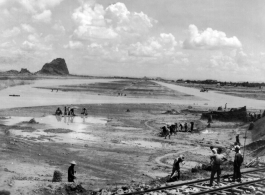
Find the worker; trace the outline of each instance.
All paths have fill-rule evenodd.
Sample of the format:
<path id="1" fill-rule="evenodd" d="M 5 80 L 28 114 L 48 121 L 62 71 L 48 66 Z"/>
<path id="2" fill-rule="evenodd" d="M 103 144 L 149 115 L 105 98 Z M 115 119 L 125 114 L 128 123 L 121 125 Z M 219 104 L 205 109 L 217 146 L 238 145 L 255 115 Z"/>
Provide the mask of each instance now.
<path id="1" fill-rule="evenodd" d="M 168 136 L 170 140 L 170 132 L 169 125 L 165 125 L 167 126 L 163 126 L 165 127 L 164 132 L 165 130 L 164 135 L 165 133 L 165 140 L 167 136 Z"/>
<path id="2" fill-rule="evenodd" d="M 211 113 L 208 117 L 208 123 L 212 123 L 212 116 Z"/>
<path id="3" fill-rule="evenodd" d="M 174 160 L 172 172 L 170 176 L 170 180 L 171 179 L 176 171 L 177 171 L 178 175 L 177 176 L 178 181 L 180 178 L 180 164 L 181 162 L 183 166 L 185 164 L 184 161 L 184 156 L 182 155 L 181 154 L 179 158 L 178 156 L 178 158 Z"/>
<path id="4" fill-rule="evenodd" d="M 217 152 L 216 148 L 215 148 L 212 146 L 210 146 L 210 148 L 212 153 L 211 157 L 210 155 L 210 161 L 211 167 L 213 165 L 214 161 L 214 157 L 212 155 L 217 154 Z"/>
<path id="5" fill-rule="evenodd" d="M 64 116 L 67 116 L 68 115 L 67 108 L 65 105 L 64 110 Z"/>
<path id="6" fill-rule="evenodd" d="M 194 128 L 194 122 L 190 122 L 191 127 L 190 125 L 190 131 L 192 132 Z"/>
<path id="7" fill-rule="evenodd" d="M 181 132 L 183 130 L 183 126 L 180 122 L 179 128 L 180 126 L 180 130 Z"/>
<path id="8" fill-rule="evenodd" d="M 71 107 L 67 107 L 67 115 L 70 116 L 71 115 L 70 108 Z"/>
<path id="9" fill-rule="evenodd" d="M 70 114 L 71 116 L 75 116 L 74 109 L 75 108 L 71 108 L 70 110 Z"/>
<path id="10" fill-rule="evenodd" d="M 60 115 L 58 116 L 62 115 L 62 112 L 60 108 L 58 107 L 55 113 L 55 115 Z"/>
<path id="11" fill-rule="evenodd" d="M 239 139 L 239 135 L 241 134 L 237 133 L 236 138 L 236 140 L 235 145 L 236 145 L 240 146 L 241 144 Z"/>
<path id="12" fill-rule="evenodd" d="M 213 184 L 214 177 L 217 172 L 217 184 L 221 183 L 220 182 L 221 168 L 221 166 L 222 162 L 226 160 L 224 157 L 225 156 L 221 154 L 222 150 L 223 149 L 219 148 L 217 150 L 217 154 L 214 154 L 209 157 L 214 159 L 213 160 L 211 167 L 211 171 L 210 186 L 214 185 Z"/>
<path id="13" fill-rule="evenodd" d="M 76 163 L 77 162 L 73 161 L 69 164 L 71 164 L 68 170 L 68 182 L 74 182 L 74 178 L 75 179 L 77 178 L 73 175 L 77 172 L 73 170 L 75 169 L 74 168 L 76 164 Z"/>
<path id="14" fill-rule="evenodd" d="M 236 151 L 234 161 L 234 168 L 233 181 L 234 183 L 236 179 L 239 182 L 241 182 L 241 175 L 240 168 L 243 162 L 243 158 L 240 152 L 238 151 L 240 151 L 240 147 L 239 146 L 235 146 L 235 153 Z"/>
<path id="15" fill-rule="evenodd" d="M 184 125 L 185 132 L 187 132 L 188 126 L 186 122 Z"/>
<path id="16" fill-rule="evenodd" d="M 86 107 L 85 109 L 84 107 L 81 113 L 81 114 L 86 116 L 87 115 L 88 115 Z"/>
<path id="17" fill-rule="evenodd" d="M 175 123 L 175 131 L 177 134 L 178 130 L 178 125 L 179 124 Z"/>
<path id="18" fill-rule="evenodd" d="M 212 146 L 210 146 L 210 148 L 213 154 L 217 154 L 217 150 Z"/>
<path id="19" fill-rule="evenodd" d="M 175 134 L 176 134 L 175 129 L 175 124 L 171 124 L 173 125 L 170 125 L 169 130 L 170 128 L 170 135 Z"/>

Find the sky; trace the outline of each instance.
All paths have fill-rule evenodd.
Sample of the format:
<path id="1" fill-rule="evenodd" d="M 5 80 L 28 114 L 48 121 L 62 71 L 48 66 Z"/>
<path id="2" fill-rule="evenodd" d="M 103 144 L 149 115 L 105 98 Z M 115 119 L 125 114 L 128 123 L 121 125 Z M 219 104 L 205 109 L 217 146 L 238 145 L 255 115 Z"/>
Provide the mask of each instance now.
<path id="1" fill-rule="evenodd" d="M 231 81 L 265 82 L 265 0 L 259 0 L 252 1 L 246 0 L 101 0 L 0 0 L 0 71 L 25 68 L 33 72 L 39 71 L 44 64 L 56 58 L 65 58 L 70 73 L 75 74 L 102 76 L 159 77 L 171 79 L 211 79 Z"/>

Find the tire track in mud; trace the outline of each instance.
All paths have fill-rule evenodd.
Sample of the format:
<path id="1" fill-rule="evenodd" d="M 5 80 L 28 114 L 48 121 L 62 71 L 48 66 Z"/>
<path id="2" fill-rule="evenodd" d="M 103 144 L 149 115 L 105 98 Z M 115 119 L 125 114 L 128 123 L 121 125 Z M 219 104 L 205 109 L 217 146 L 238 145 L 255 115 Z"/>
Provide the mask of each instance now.
<path id="1" fill-rule="evenodd" d="M 174 155 L 179 155 L 179 154 L 193 150 L 199 149 L 200 147 L 199 145 L 198 147 L 184 150 L 180 150 L 179 152 L 173 153 L 169 153 L 162 156 L 160 156 L 156 158 L 155 157 L 155 161 L 158 165 L 166 167 L 172 168 L 172 165 L 168 165 L 168 164 L 162 162 L 161 160 L 166 157 Z"/>

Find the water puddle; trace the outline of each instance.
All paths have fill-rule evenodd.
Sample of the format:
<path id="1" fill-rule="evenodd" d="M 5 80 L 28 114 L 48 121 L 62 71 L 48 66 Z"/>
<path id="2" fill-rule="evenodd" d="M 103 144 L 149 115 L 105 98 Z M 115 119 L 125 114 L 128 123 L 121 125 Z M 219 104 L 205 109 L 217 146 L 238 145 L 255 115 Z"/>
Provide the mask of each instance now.
<path id="1" fill-rule="evenodd" d="M 8 119 L 3 120 L 5 125 L 12 126 L 18 126 L 23 125 L 23 129 L 20 130 L 19 127 L 16 127 L 16 129 L 10 129 L 9 131 L 11 135 L 18 136 L 35 141 L 42 142 L 53 141 L 58 142 L 81 143 L 87 141 L 96 140 L 101 139 L 90 134 L 93 130 L 93 127 L 98 126 L 104 126 L 107 122 L 106 118 L 86 117 L 78 117 L 80 116 L 72 117 L 62 117 L 50 115 L 48 116 L 35 118 L 36 123 L 31 123 L 27 123 L 33 118 L 29 117 L 12 117 Z M 30 127 L 34 127 L 37 122 L 37 130 L 31 132 L 26 130 L 25 129 L 25 125 Z"/>
<path id="2" fill-rule="evenodd" d="M 141 130 L 141 128 L 129 127 L 116 126 L 112 128 L 114 128 L 120 130 Z"/>
<path id="3" fill-rule="evenodd" d="M 126 142 L 122 142 L 124 143 L 134 145 L 141 147 L 150 148 L 168 148 L 175 149 L 173 148 L 177 149 L 177 147 L 178 146 L 167 143 L 161 142 L 157 142 L 142 140 L 135 140 L 137 141 Z"/>
<path id="4" fill-rule="evenodd" d="M 216 133 L 207 129 L 203 131 L 200 133 L 205 134 L 209 134 Z"/>

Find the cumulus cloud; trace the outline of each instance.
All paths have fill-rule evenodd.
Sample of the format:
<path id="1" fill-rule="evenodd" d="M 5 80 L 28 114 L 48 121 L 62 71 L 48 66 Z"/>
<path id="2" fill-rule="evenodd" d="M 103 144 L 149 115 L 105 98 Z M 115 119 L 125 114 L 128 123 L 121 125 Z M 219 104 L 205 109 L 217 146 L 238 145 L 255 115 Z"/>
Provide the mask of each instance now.
<path id="1" fill-rule="evenodd" d="M 52 12 L 49 10 L 44 10 L 42 13 L 38 14 L 32 16 L 33 20 L 39 22 L 37 21 L 42 22 L 49 23 L 51 20 Z"/>
<path id="2" fill-rule="evenodd" d="M 15 46 L 16 46 L 16 42 L 14 40 L 12 41 L 5 42 L 0 44 L 0 48 L 6 48 L 4 49 L 8 48 L 11 48 Z"/>
<path id="3" fill-rule="evenodd" d="M 8 38 L 9 37 L 14 37 L 20 34 L 21 32 L 20 28 L 16 27 L 11 28 L 13 29 L 8 29 L 6 30 L 1 33 L 2 37 Z"/>
<path id="4" fill-rule="evenodd" d="M 122 38 L 129 35 L 132 36 L 141 36 L 145 32 L 149 30 L 153 25 L 154 20 L 149 17 L 143 13 L 130 12 L 124 4 L 119 2 L 114 4 L 110 5 L 104 9 L 102 5 L 97 4 L 93 6 L 87 3 L 83 3 L 80 7 L 75 10 L 72 16 L 74 20 L 78 25 L 78 26 L 74 33 L 78 38 L 85 39 L 107 39 Z"/>
<path id="5" fill-rule="evenodd" d="M 27 24 L 21 24 L 22 29 L 27 32 L 32 33 L 34 33 L 36 31 L 35 28 L 34 29 L 31 25 Z"/>
<path id="6" fill-rule="evenodd" d="M 56 23 L 52 26 L 53 29 L 62 33 L 65 33 L 65 29 L 63 25 Z"/>
<path id="7" fill-rule="evenodd" d="M 200 32 L 196 26 L 192 24 L 192 25 L 189 26 L 189 36 L 183 43 L 183 48 L 186 49 L 215 49 L 227 47 L 232 48 L 238 48 L 242 47 L 242 45 L 238 38 L 234 36 L 230 38 L 228 38 L 224 32 L 219 31 L 208 28 L 204 31 Z"/>
<path id="8" fill-rule="evenodd" d="M 42 43 L 38 41 L 32 40 L 31 41 L 25 40 L 22 44 L 21 49 L 25 51 L 31 52 L 32 51 L 36 52 L 37 51 L 48 51 L 52 50 L 52 45 L 47 45 Z"/>
<path id="9" fill-rule="evenodd" d="M 6 3 L 8 1 L 6 0 L 0 0 L 0 6 Z"/>
<path id="10" fill-rule="evenodd" d="M 20 0 L 18 1 L 28 12 L 35 13 L 39 10 L 42 11 L 46 10 L 46 9 L 54 7 L 60 4 L 63 0 Z"/>
<path id="11" fill-rule="evenodd" d="M 151 57 L 155 57 L 163 55 L 174 55 L 175 53 L 175 47 L 177 44 L 177 43 L 174 36 L 173 35 L 169 33 L 170 34 L 161 33 L 159 37 L 153 37 L 149 38 L 146 42 L 142 43 L 138 42 L 130 45 L 129 54 L 133 56 Z"/>
<path id="12" fill-rule="evenodd" d="M 35 44 L 28 41 L 24 41 L 22 44 L 22 49 L 27 51 L 31 51 L 36 49 L 36 45 Z"/>
<path id="13" fill-rule="evenodd" d="M 68 41 L 70 42 L 66 45 L 64 45 L 64 48 L 76 49 L 80 49 L 83 48 L 83 43 L 82 43 L 78 41 Z"/>

